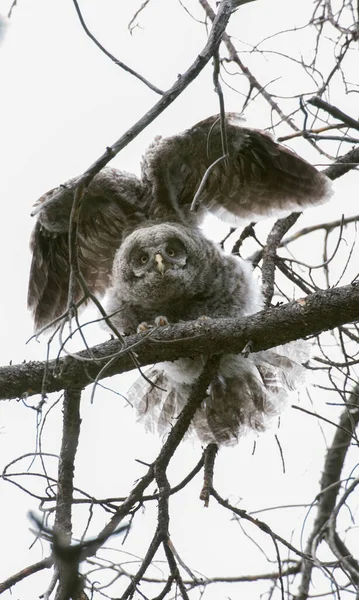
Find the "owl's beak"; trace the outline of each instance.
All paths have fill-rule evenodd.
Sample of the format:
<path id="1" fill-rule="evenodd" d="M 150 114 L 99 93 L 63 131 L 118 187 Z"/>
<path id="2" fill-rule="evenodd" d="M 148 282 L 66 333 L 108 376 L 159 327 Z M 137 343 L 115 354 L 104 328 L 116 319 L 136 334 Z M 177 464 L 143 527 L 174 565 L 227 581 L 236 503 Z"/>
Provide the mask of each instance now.
<path id="1" fill-rule="evenodd" d="M 161 254 L 157 253 L 159 254 L 156 254 L 154 258 L 155 258 L 157 268 L 161 275 L 163 276 L 166 270 L 166 264 Z"/>

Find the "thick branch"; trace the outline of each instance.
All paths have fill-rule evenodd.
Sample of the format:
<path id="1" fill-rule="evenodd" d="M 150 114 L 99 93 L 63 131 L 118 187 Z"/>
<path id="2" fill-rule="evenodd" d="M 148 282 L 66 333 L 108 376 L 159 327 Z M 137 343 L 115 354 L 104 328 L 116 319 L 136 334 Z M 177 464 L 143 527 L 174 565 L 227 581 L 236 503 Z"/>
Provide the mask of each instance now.
<path id="1" fill-rule="evenodd" d="M 337 159 L 336 162 L 331 165 L 322 172 L 333 180 L 337 179 L 351 170 L 359 166 L 359 148 L 357 147 Z"/>
<path id="2" fill-rule="evenodd" d="M 83 387 L 93 382 L 108 358 L 118 352 L 118 360 L 113 360 L 102 376 L 110 376 L 134 369 L 133 363 L 127 351 L 136 344 L 136 354 L 140 366 L 187 356 L 235 353 L 241 352 L 248 340 L 252 340 L 252 347 L 255 352 L 328 330 L 359 319 L 359 281 L 350 285 L 317 292 L 305 298 L 243 318 L 235 319 L 201 320 L 177 324 L 171 327 L 163 327 L 156 331 L 153 336 L 146 337 L 140 345 L 141 334 L 126 338 L 127 345 L 125 351 L 117 341 L 106 342 L 91 349 L 91 357 L 86 349 L 79 353 L 80 360 L 70 356 L 47 362 L 32 362 L 0 368 L 0 399 L 18 398 L 23 396 L 59 391 L 72 385 Z M 43 381 L 46 368 L 46 377 Z"/>
<path id="3" fill-rule="evenodd" d="M 59 458 L 58 476 L 57 497 L 57 504 L 54 529 L 68 544 L 71 540 L 72 527 L 71 524 L 71 510 L 73 495 L 74 462 L 77 449 L 80 430 L 80 410 L 81 388 L 70 388 L 65 390 L 64 394 L 63 413 L 63 430 L 61 448 Z"/>
<path id="4" fill-rule="evenodd" d="M 74 464 L 78 444 L 80 429 L 80 410 L 81 388 L 67 388 L 64 393 L 63 414 L 63 430 L 61 448 L 59 459 L 57 495 L 55 522 L 54 530 L 57 534 L 53 546 L 53 552 L 58 570 L 59 586 L 56 593 L 55 600 L 67 600 L 76 596 L 80 588 L 80 581 L 78 571 L 78 563 L 73 558 L 72 553 L 70 560 L 66 551 L 71 542 L 72 528 L 71 520 L 73 492 Z"/>

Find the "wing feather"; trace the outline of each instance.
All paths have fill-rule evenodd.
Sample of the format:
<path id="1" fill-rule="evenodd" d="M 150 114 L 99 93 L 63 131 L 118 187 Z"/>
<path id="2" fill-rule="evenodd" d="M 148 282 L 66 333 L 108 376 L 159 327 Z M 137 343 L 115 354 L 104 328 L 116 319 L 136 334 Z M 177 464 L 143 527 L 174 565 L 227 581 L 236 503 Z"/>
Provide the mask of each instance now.
<path id="1" fill-rule="evenodd" d="M 133 175 L 113 169 L 104 169 L 94 179 L 85 194 L 79 216 L 77 248 L 80 269 L 90 290 L 97 295 L 103 295 L 109 285 L 114 255 L 121 242 L 125 228 L 139 220 L 143 220 L 144 198 L 144 189 L 140 181 Z M 68 183 L 47 193 L 39 199 L 38 204 L 46 203 L 37 220 L 31 239 L 32 261 L 30 272 L 28 296 L 28 305 L 33 313 L 36 330 L 66 311 L 70 270 L 69 261 L 68 233 L 70 216 L 74 194 L 74 179 Z M 78 284 L 74 300 L 78 301 L 82 294 Z M 60 197 L 51 204 L 51 198 L 61 192 Z"/>
<path id="2" fill-rule="evenodd" d="M 211 117 L 180 134 L 166 138 L 156 138 L 144 156 L 142 164 L 142 179 L 116 169 L 103 169 L 92 181 L 83 200 L 78 219 L 78 252 L 80 268 L 90 291 L 102 295 L 109 285 L 114 255 L 123 238 L 124 232 L 133 229 L 136 223 L 143 224 L 147 219 L 164 222 L 178 219 L 193 225 L 208 210 L 233 225 L 286 211 L 301 210 L 306 206 L 324 201 L 330 196 L 330 184 L 327 178 L 289 149 L 277 143 L 266 133 L 238 125 L 238 116 L 228 112 L 226 128 L 229 155 L 212 167 L 215 161 L 223 156 L 221 129 L 218 116 Z M 69 275 L 68 244 L 69 221 L 76 183 L 74 179 L 40 197 L 38 204 L 43 204 L 32 237 L 31 247 L 33 255 L 30 276 L 28 303 L 34 315 L 36 329 L 62 314 L 66 310 Z M 193 199 L 200 186 L 198 215 L 190 210 Z M 79 286 L 75 294 L 76 301 L 81 297 Z"/>
<path id="3" fill-rule="evenodd" d="M 228 156 L 211 169 L 199 197 L 199 212 L 207 209 L 234 226 L 245 221 L 271 216 L 279 212 L 300 211 L 308 206 L 326 201 L 331 195 L 330 180 L 288 148 L 275 142 L 268 133 L 240 126 L 238 115 L 227 113 L 226 132 L 228 147 Z M 142 166 L 143 180 L 152 188 L 152 212 L 165 214 L 174 210 L 188 215 L 194 197 L 208 168 L 223 155 L 221 130 L 219 117 L 214 115 L 182 133 L 168 138 L 157 138 L 149 148 L 143 159 Z"/>

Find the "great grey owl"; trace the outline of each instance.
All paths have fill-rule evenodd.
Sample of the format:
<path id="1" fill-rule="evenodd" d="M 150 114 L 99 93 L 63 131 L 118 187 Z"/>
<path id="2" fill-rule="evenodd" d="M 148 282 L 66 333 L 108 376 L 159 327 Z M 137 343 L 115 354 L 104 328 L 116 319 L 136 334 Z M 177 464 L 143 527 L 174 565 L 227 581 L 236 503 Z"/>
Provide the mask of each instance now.
<path id="1" fill-rule="evenodd" d="M 94 178 L 86 192 L 77 220 L 77 245 L 80 270 L 90 290 L 99 295 L 107 294 L 106 308 L 118 330 L 125 334 L 135 333 L 142 321 L 152 325 L 158 316 L 163 316 L 171 323 L 207 317 L 213 318 L 249 315 L 261 309 L 261 294 L 249 264 L 237 257 L 225 254 L 216 244 L 206 238 L 199 227 L 208 210 L 233 225 L 290 210 L 301 210 L 306 206 L 324 201 L 330 194 L 330 181 L 308 163 L 261 131 L 241 127 L 235 114 L 227 114 L 225 132 L 228 156 L 223 157 L 223 129 L 217 116 L 211 117 L 180 134 L 167 138 L 156 138 L 143 157 L 141 178 L 115 169 L 104 169 Z M 294 387 L 302 371 L 297 348 L 290 345 L 280 348 L 248 355 L 224 355 L 207 391 L 207 395 L 193 421 L 192 428 L 202 442 L 233 443 L 247 428 L 262 429 L 267 417 L 277 413 L 289 389 Z M 58 317 L 66 310 L 69 278 L 68 228 L 74 193 L 73 179 L 62 187 L 61 196 L 51 203 L 52 196 L 61 188 L 48 192 L 38 202 L 44 205 L 39 214 L 32 237 L 33 256 L 29 288 L 29 304 L 38 328 Z M 193 357 L 156 365 L 134 384 L 130 392 L 130 399 L 147 427 L 166 434 L 186 402 L 192 385 L 202 370 L 204 357 Z M 197 210 L 192 210 L 194 197 L 200 185 L 200 192 L 196 197 Z M 79 284 L 74 299 L 79 300 L 82 294 Z"/>

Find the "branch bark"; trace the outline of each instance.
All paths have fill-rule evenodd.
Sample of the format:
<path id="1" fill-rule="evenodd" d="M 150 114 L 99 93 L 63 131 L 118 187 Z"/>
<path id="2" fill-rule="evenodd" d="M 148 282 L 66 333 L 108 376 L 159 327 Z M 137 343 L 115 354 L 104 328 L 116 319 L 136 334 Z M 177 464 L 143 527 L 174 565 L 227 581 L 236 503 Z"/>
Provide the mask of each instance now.
<path id="1" fill-rule="evenodd" d="M 306 102 L 321 109 L 327 112 L 334 117 L 339 119 L 345 123 L 349 127 L 359 130 L 359 121 L 351 117 L 342 111 L 337 107 L 326 102 L 319 97 L 313 97 Z"/>
<path id="2" fill-rule="evenodd" d="M 91 355 L 87 350 L 77 353 L 81 360 L 71 356 L 47 362 L 32 362 L 0 368 L 0 399 L 12 399 L 42 393 L 52 393 L 71 386 L 84 387 L 94 381 L 109 358 L 118 353 L 118 360 L 113 360 L 98 378 L 106 377 L 132 370 L 134 365 L 129 352 L 136 344 L 136 353 L 139 367 L 163 361 L 171 361 L 182 357 L 199 355 L 239 353 L 250 339 L 254 353 L 301 338 L 319 333 L 359 319 L 359 282 L 355 282 L 350 285 L 317 292 L 305 298 L 243 318 L 235 319 L 201 320 L 183 323 L 157 329 L 152 336 L 147 336 L 141 341 L 142 334 L 127 337 L 125 350 L 118 341 L 106 342 L 91 349 Z"/>
<path id="3" fill-rule="evenodd" d="M 56 563 L 59 584 L 54 600 L 66 600 L 80 596 L 81 584 L 78 571 L 78 563 L 74 558 L 74 554 L 70 547 L 72 532 L 72 508 L 73 492 L 74 466 L 80 431 L 80 413 L 81 387 L 65 388 L 63 408 L 63 431 L 61 447 L 59 458 L 57 496 L 54 531 L 56 535 L 53 545 L 53 553 Z"/>

